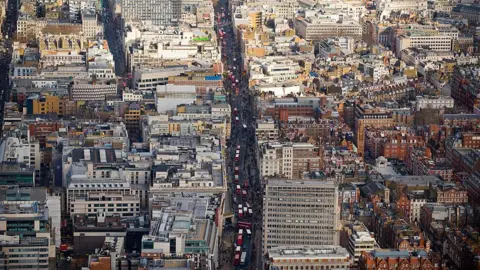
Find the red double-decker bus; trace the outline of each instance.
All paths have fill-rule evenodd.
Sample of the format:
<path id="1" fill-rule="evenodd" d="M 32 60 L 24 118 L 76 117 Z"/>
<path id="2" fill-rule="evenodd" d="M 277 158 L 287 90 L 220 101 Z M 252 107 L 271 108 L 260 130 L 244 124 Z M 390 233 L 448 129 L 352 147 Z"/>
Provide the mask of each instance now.
<path id="1" fill-rule="evenodd" d="M 240 229 L 252 229 L 252 224 L 248 222 L 239 221 L 238 223 L 237 221 L 237 228 Z"/>

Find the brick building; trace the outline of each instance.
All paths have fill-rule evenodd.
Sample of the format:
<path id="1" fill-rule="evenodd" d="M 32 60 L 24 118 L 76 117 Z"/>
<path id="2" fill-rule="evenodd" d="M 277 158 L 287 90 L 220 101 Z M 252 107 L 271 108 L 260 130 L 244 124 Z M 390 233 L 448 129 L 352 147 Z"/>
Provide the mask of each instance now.
<path id="1" fill-rule="evenodd" d="M 473 204 L 480 206 L 480 171 L 475 171 L 477 172 L 474 172 L 468 177 L 464 183 L 465 186 L 467 191 L 467 195 L 470 203 Z"/>
<path id="2" fill-rule="evenodd" d="M 420 147 L 417 148 L 410 146 L 407 151 L 406 164 L 408 171 L 415 175 L 436 175 L 440 176 L 443 180 L 447 181 L 451 181 L 453 177 L 453 171 L 452 167 L 447 164 L 433 161 L 431 158 L 431 152 L 430 148 Z"/>
<path id="3" fill-rule="evenodd" d="M 446 183 L 439 185 L 437 185 L 435 189 L 431 191 L 431 193 L 438 203 L 447 204 L 463 204 L 468 202 L 467 190 L 460 185 L 453 183 Z"/>
<path id="4" fill-rule="evenodd" d="M 458 171 L 462 171 L 466 173 L 471 174 L 476 171 L 480 170 L 480 133 L 463 133 L 460 137 L 456 136 L 451 136 L 446 139 L 445 144 L 446 159 L 447 163 Z"/>
<path id="5" fill-rule="evenodd" d="M 388 159 L 406 160 L 407 150 L 410 146 L 417 147 L 426 146 L 422 136 L 417 136 L 407 131 L 399 130 L 375 130 L 372 132 L 366 132 L 366 146 L 369 151 L 371 156 L 375 158 L 382 156 Z"/>
<path id="6" fill-rule="evenodd" d="M 58 122 L 37 122 L 39 123 L 35 123 L 29 124 L 29 129 L 30 135 L 39 141 L 40 148 L 43 149 L 46 147 L 46 137 L 50 135 L 54 132 L 60 131 L 58 130 L 62 127 L 63 127 L 62 123 Z"/>
<path id="7" fill-rule="evenodd" d="M 474 108 L 478 108 L 480 101 L 479 95 L 480 93 L 479 87 L 480 83 L 476 69 L 478 67 L 466 66 L 462 67 L 456 68 L 453 74 L 451 82 L 451 95 L 454 99 L 456 105 L 464 107 L 471 112 L 473 112 Z"/>
<path id="8" fill-rule="evenodd" d="M 266 116 L 270 116 L 280 121 L 288 121 L 288 118 L 293 116 L 312 117 L 314 116 L 314 112 L 316 108 L 319 108 L 320 104 L 320 98 L 277 98 L 273 103 L 266 107 L 264 113 Z"/>
<path id="9" fill-rule="evenodd" d="M 374 107 L 368 104 L 357 104 L 355 108 L 355 131 L 357 147 L 357 151 L 359 156 L 364 156 L 365 150 L 365 130 L 367 127 L 380 128 L 389 127 L 393 125 L 393 119 L 391 113 L 382 108 Z"/>
<path id="10" fill-rule="evenodd" d="M 441 255 L 437 253 L 428 253 L 424 251 L 415 251 L 411 252 L 407 251 L 391 250 L 375 250 L 368 253 L 364 253 L 360 259 L 359 268 L 361 270 L 368 270 L 379 269 L 383 270 L 392 269 L 401 269 L 434 270 L 447 269 L 446 265 L 442 261 Z"/>

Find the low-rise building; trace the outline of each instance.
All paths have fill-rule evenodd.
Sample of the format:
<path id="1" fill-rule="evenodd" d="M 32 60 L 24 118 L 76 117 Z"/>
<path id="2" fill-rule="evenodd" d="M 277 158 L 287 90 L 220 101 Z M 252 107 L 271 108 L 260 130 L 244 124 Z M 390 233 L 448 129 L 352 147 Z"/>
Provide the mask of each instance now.
<path id="1" fill-rule="evenodd" d="M 262 177 L 283 177 L 290 179 L 301 178 L 304 172 L 308 172 L 322 169 L 323 161 L 323 157 L 320 153 L 320 148 L 308 143 L 282 143 L 268 142 L 260 146 L 260 172 Z"/>
<path id="2" fill-rule="evenodd" d="M 299 269 L 322 269 L 319 267 L 324 267 L 324 269 L 337 269 L 346 270 L 350 269 L 351 261 L 351 257 L 345 248 L 337 246 L 299 246 L 293 247 L 279 246 L 267 250 L 268 256 L 266 263 L 268 270 L 283 269 L 291 269 L 299 267 Z"/>
<path id="3" fill-rule="evenodd" d="M 353 265 L 358 266 L 360 258 L 364 252 L 370 252 L 379 247 L 374 238 L 366 227 L 362 222 L 346 223 L 340 235 L 340 244 L 347 249 L 350 255 L 353 259 Z"/>
<path id="4" fill-rule="evenodd" d="M 427 97 L 417 96 L 416 99 L 415 103 L 415 107 L 416 111 L 420 111 L 422 109 L 427 109 L 425 108 L 434 109 L 444 109 L 448 108 L 450 109 L 454 107 L 454 99 L 448 96 L 433 96 Z"/>
<path id="5" fill-rule="evenodd" d="M 115 96 L 117 93 L 117 83 L 113 80 L 101 81 L 95 79 L 91 81 L 87 80 L 75 80 L 73 84 L 70 89 L 70 94 L 71 100 L 76 101 L 82 101 L 86 100 L 93 101 L 105 101 L 107 96 Z"/>
<path id="6" fill-rule="evenodd" d="M 362 36 L 362 27 L 357 21 L 345 19 L 339 21 L 334 18 L 330 18 L 331 16 L 323 15 L 325 16 L 319 15 L 314 17 L 300 18 L 296 18 L 295 26 L 296 34 L 308 41 L 316 41 L 321 40 L 327 38 L 332 38 L 342 36 L 347 37 L 351 37 L 359 40 Z"/>
<path id="7" fill-rule="evenodd" d="M 403 267 L 406 269 L 412 269 L 412 268 L 424 270 L 429 269 L 439 270 L 446 269 L 445 263 L 443 262 L 440 254 L 436 253 L 428 253 L 422 250 L 410 252 L 409 251 L 389 250 L 375 250 L 371 252 L 362 254 L 362 257 L 360 261 L 359 269 L 364 270 L 382 268 L 384 267 L 388 269 L 392 267 Z"/>
<path id="8" fill-rule="evenodd" d="M 55 237 L 60 237 L 60 232 L 54 228 L 60 226 L 60 218 L 52 211 L 59 210 L 47 201 L 46 189 L 42 188 L 38 189 L 14 189 L 4 190 L 0 195 L 0 240 L 1 238 L 0 250 L 3 256 L 0 263 L 5 267 L 12 268 L 31 268 L 48 270 L 49 269 L 55 268 Z"/>

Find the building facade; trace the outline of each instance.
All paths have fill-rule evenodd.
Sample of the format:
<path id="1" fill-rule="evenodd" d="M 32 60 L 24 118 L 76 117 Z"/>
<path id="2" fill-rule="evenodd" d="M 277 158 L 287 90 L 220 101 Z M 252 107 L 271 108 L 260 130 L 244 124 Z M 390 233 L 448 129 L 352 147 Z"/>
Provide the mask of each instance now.
<path id="1" fill-rule="evenodd" d="M 337 187 L 333 182 L 307 181 L 297 181 L 273 179 L 267 181 L 265 188 L 263 226 L 263 241 L 264 253 L 274 247 L 282 246 L 315 245 L 335 245 L 339 243 L 337 231 L 339 222 L 338 195 Z"/>
<path id="2" fill-rule="evenodd" d="M 270 177 L 281 176 L 289 179 L 300 178 L 304 172 L 319 170 L 323 167 L 323 157 L 320 153 L 320 148 L 314 145 L 306 143 L 280 144 L 281 143 L 267 143 L 261 146 L 260 159 L 260 170 L 262 177 Z"/>
<path id="3" fill-rule="evenodd" d="M 155 25 L 168 26 L 174 26 L 180 23 L 181 15 L 181 1 L 177 0 L 160 0 L 162 1 L 147 0 L 139 1 L 127 0 L 122 2 L 122 17 L 126 20 L 145 21 L 149 21 Z"/>

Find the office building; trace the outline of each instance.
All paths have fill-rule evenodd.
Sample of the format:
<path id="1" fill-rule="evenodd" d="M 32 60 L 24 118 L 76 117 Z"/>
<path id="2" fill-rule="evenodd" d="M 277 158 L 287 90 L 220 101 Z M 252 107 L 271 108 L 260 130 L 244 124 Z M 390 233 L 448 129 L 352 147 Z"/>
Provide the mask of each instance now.
<path id="1" fill-rule="evenodd" d="M 16 137 L 8 137 L 0 140 L 0 162 L 24 164 L 28 167 L 34 168 L 37 176 L 39 176 L 40 172 L 41 157 L 40 152 L 39 142 L 31 140 L 29 136 L 27 139 L 20 139 Z M 26 166 L 20 165 L 22 167 Z"/>
<path id="2" fill-rule="evenodd" d="M 438 27 L 413 24 L 410 28 L 400 32 L 395 41 L 396 42 L 395 47 L 397 56 L 400 57 L 403 50 L 409 48 L 417 48 L 426 47 L 430 49 L 430 50 L 443 52 L 447 51 L 451 51 L 453 47 L 453 41 L 458 38 L 459 32 L 456 28 L 448 26 L 438 26 Z"/>
<path id="3" fill-rule="evenodd" d="M 417 1 L 413 0 L 381 0 L 376 3 L 377 7 L 377 13 L 379 14 L 378 18 L 383 21 L 389 18 L 391 13 L 394 12 L 404 11 L 421 12 L 427 10 L 427 0 L 421 0 Z"/>
<path id="4" fill-rule="evenodd" d="M 213 218 L 206 215 L 220 205 L 216 203 L 211 204 L 211 197 L 203 198 L 198 197 L 191 193 L 187 196 L 172 193 L 168 194 L 164 193 L 160 193 L 155 195 L 151 196 L 151 203 L 150 207 L 151 211 L 152 221 L 150 225 L 150 232 L 142 237 L 141 246 L 141 256 L 147 260 L 154 260 L 160 258 L 173 256 L 179 258 L 190 257 L 207 256 L 201 258 L 202 262 L 209 265 L 214 269 L 217 263 L 218 253 L 219 229 L 213 219 Z"/>
<path id="5" fill-rule="evenodd" d="M 68 213 L 75 214 L 75 208 L 82 213 L 85 211 L 93 215 L 104 213 L 108 214 L 118 213 L 127 216 L 138 212 L 137 207 L 139 208 L 138 199 L 129 197 L 127 198 L 136 202 L 116 204 L 112 206 L 114 208 L 110 212 L 108 202 L 101 203 L 99 202 L 94 203 L 85 201 L 91 201 L 90 196 L 103 199 L 108 200 L 107 194 L 111 194 L 112 198 L 116 198 L 129 195 L 131 194 L 130 182 L 127 182 L 121 171 L 105 170 L 98 169 L 93 171 L 94 177 L 88 177 L 85 175 L 81 175 L 82 170 L 85 173 L 86 168 L 78 164 L 73 164 L 72 173 L 73 175 L 67 189 L 67 205 Z M 95 192 L 105 193 L 104 195 L 100 195 L 100 197 L 92 195 Z"/>
<path id="6" fill-rule="evenodd" d="M 157 85 L 156 94 L 157 99 L 156 103 L 157 107 L 157 111 L 160 113 L 165 113 L 169 111 L 176 111 L 177 106 L 183 104 L 190 104 L 194 102 L 197 96 L 196 89 L 195 85 L 185 85 L 167 84 L 165 85 Z"/>
<path id="7" fill-rule="evenodd" d="M 264 253 L 268 252 L 271 248 L 282 246 L 299 246 L 306 245 L 310 246 L 327 245 L 336 245 L 339 241 L 337 232 L 339 221 L 338 196 L 337 187 L 332 181 L 316 181 L 308 180 L 302 181 L 294 180 L 268 179 L 265 186 L 263 225 L 263 249 Z"/>
<path id="8" fill-rule="evenodd" d="M 47 201 L 46 189 L 41 188 L 37 189 L 25 188 L 20 189 L 12 189 L 0 191 L 0 255 L 1 253 L 0 264 L 3 269 L 39 269 L 46 270 L 55 268 L 55 237 L 60 238 L 60 219 L 50 216 L 51 212 L 50 208 L 56 208 Z M 58 235 L 55 232 L 58 227 Z"/>
<path id="9" fill-rule="evenodd" d="M 340 21 L 334 20 L 329 17 L 325 18 L 321 17 L 309 17 L 307 18 L 297 18 L 295 26 L 296 34 L 308 41 L 317 41 L 322 40 L 326 38 L 333 38 L 341 36 L 344 37 L 351 37 L 359 40 L 362 36 L 362 26 L 358 22 L 351 20 L 346 20 Z"/>
<path id="10" fill-rule="evenodd" d="M 122 192 L 104 192 L 90 191 L 84 196 L 76 196 L 74 200 L 70 200 L 70 211 L 71 215 L 90 215 L 100 213 L 105 213 L 106 216 L 111 216 L 118 213 L 119 217 L 133 217 L 138 215 L 140 211 L 139 195 L 134 195 L 122 194 Z"/>
<path id="11" fill-rule="evenodd" d="M 340 242 L 341 246 L 345 247 L 353 258 L 353 265 L 358 267 L 359 260 L 363 252 L 370 252 L 379 247 L 374 238 L 362 222 L 355 222 L 353 223 L 349 223 L 344 226 L 342 231 L 340 234 Z"/>
<path id="12" fill-rule="evenodd" d="M 92 81 L 86 80 L 75 80 L 73 84 L 70 89 L 70 94 L 71 100 L 76 101 L 82 101 L 86 100 L 93 101 L 102 101 L 106 100 L 106 97 L 111 96 L 115 96 L 117 93 L 117 85 L 114 80 L 103 81 L 91 80 Z"/>
<path id="13" fill-rule="evenodd" d="M 155 25 L 166 26 L 173 26 L 178 25 L 181 19 L 181 0 L 144 0 L 140 1 L 126 0 L 122 2 L 122 15 L 125 20 L 140 21 L 148 21 Z"/>
<path id="14" fill-rule="evenodd" d="M 35 186 L 35 168 L 24 163 L 10 162 L 2 162 L 0 165 L 0 185 L 4 186 L 8 186 L 15 187 L 15 186 L 22 187 L 31 187 Z"/>
<path id="15" fill-rule="evenodd" d="M 268 249 L 268 258 L 266 262 L 267 268 L 268 270 L 289 269 L 333 269 L 346 270 L 350 269 L 351 261 L 351 257 L 345 248 L 337 246 L 314 246 L 316 247 L 308 246 L 283 246 L 279 247 Z"/>
<path id="16" fill-rule="evenodd" d="M 278 124 L 276 123 L 272 120 L 268 121 L 262 120 L 257 120 L 256 130 L 255 128 L 256 136 L 258 141 L 275 141 L 279 139 L 279 135 Z"/>
<path id="17" fill-rule="evenodd" d="M 36 115 L 41 114 L 56 114 L 61 117 L 65 114 L 65 103 L 67 100 L 61 97 L 51 95 L 47 94 L 41 95 L 43 96 L 34 95 L 27 98 L 26 102 L 27 114 L 32 114 Z"/>

